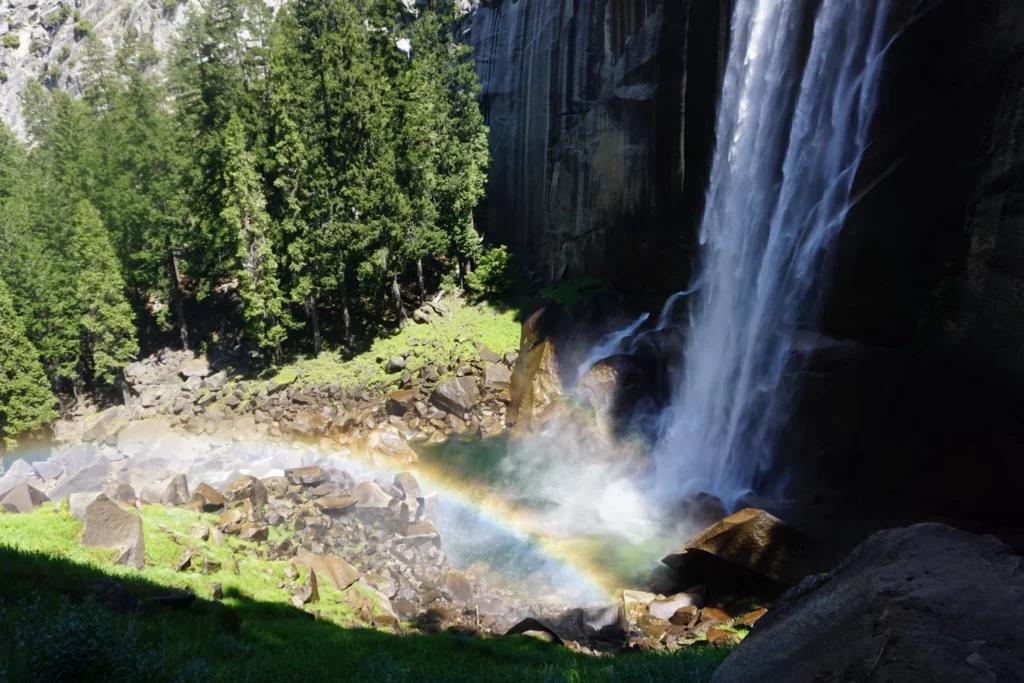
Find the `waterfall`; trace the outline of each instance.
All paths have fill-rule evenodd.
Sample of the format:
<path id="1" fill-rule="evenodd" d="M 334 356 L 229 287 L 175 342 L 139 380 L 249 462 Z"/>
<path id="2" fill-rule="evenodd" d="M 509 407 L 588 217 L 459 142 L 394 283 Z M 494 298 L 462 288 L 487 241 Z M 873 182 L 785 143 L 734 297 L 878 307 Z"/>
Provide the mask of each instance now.
<path id="1" fill-rule="evenodd" d="M 669 407 L 663 413 L 654 455 L 657 488 L 673 497 L 708 491 L 730 505 L 753 488 L 759 475 L 769 467 L 780 432 L 788 418 L 795 387 L 786 377 L 793 361 L 792 339 L 800 326 L 814 321 L 830 250 L 850 208 L 853 180 L 868 143 L 868 129 L 877 98 L 889 0 L 822 0 L 816 14 L 809 14 L 807 0 L 737 0 L 732 20 L 732 37 L 716 128 L 717 140 L 700 235 L 699 285 L 690 300 L 690 321 L 684 358 Z M 806 22 L 814 20 L 808 51 Z"/>

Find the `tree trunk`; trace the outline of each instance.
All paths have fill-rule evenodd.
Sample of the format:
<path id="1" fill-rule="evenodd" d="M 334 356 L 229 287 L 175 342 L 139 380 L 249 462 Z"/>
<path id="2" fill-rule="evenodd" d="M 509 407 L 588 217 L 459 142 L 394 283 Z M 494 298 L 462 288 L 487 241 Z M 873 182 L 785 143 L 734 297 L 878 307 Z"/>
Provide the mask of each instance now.
<path id="1" fill-rule="evenodd" d="M 353 340 L 351 330 L 351 320 L 349 308 L 349 302 L 347 289 L 344 274 L 341 279 L 341 292 L 342 314 L 344 330 L 344 338 L 346 343 L 351 347 Z"/>
<path id="2" fill-rule="evenodd" d="M 416 259 L 417 279 L 420 297 L 420 306 L 425 302 L 427 297 L 426 293 L 422 263 L 422 259 Z"/>
<path id="3" fill-rule="evenodd" d="M 391 287 L 392 291 L 392 296 L 399 328 L 403 327 L 406 321 L 405 312 L 401 300 L 401 294 L 399 285 L 397 279 L 397 275 L 393 274 Z"/>
<path id="4" fill-rule="evenodd" d="M 464 267 L 463 263 L 460 259 L 458 262 L 458 274 L 459 288 L 465 291 L 464 274 Z"/>
<path id="5" fill-rule="evenodd" d="M 172 248 L 170 251 L 170 262 L 172 289 L 172 307 L 174 308 L 177 319 L 183 350 L 187 351 L 190 349 L 188 328 L 186 323 L 183 304 L 183 299 L 177 253 Z"/>
<path id="6" fill-rule="evenodd" d="M 321 339 L 316 302 L 314 297 L 311 293 L 306 295 L 305 300 L 305 306 L 308 318 L 312 329 L 314 345 L 314 357 L 319 355 L 321 348 Z"/>

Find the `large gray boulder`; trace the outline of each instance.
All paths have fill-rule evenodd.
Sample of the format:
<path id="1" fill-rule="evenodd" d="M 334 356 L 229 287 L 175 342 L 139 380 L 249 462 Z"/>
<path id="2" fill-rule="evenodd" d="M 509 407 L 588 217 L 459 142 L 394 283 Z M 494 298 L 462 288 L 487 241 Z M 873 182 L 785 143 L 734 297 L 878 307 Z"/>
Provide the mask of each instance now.
<path id="1" fill-rule="evenodd" d="M 0 479 L 0 497 L 3 497 L 6 493 L 23 484 L 35 486 L 41 486 L 43 481 L 34 468 L 22 458 L 12 463 Z"/>
<path id="2" fill-rule="evenodd" d="M 0 497 L 0 505 L 8 508 L 12 508 L 19 513 L 25 513 L 33 511 L 43 503 L 49 500 L 46 495 L 28 484 L 22 483 L 13 488 L 4 495 Z"/>
<path id="3" fill-rule="evenodd" d="M 859 546 L 830 575 L 812 577 L 783 597 L 782 604 L 757 621 L 752 632 L 714 674 L 714 683 L 801 683 L 811 680 L 850 681 L 883 681 L 894 683 L 984 681 L 1020 681 L 1024 664 L 1024 560 L 992 536 L 976 536 L 940 524 L 924 524 L 877 533 Z M 828 678 L 813 678 L 828 671 Z"/>
<path id="4" fill-rule="evenodd" d="M 82 540 L 81 545 L 119 549 L 121 553 L 117 562 L 138 569 L 144 568 L 144 551 L 145 547 L 141 517 L 124 510 L 102 494 L 86 507 Z"/>
<path id="5" fill-rule="evenodd" d="M 50 499 L 56 501 L 69 498 L 74 493 L 97 491 L 101 491 L 106 483 L 110 469 L 110 463 L 105 458 L 99 457 L 90 464 L 78 470 L 60 482 L 49 494 Z"/>
<path id="6" fill-rule="evenodd" d="M 448 378 L 438 384 L 431 396 L 431 401 L 440 408 L 450 413 L 461 415 L 469 411 L 476 403 L 478 396 L 478 391 L 475 379 L 471 377 Z"/>

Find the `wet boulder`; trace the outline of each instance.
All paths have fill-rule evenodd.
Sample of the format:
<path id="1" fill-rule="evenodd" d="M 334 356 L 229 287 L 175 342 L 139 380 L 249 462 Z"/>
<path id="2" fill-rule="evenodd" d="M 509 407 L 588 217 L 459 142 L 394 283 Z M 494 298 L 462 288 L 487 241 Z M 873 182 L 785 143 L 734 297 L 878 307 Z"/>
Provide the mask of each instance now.
<path id="1" fill-rule="evenodd" d="M 821 568 L 820 546 L 802 532 L 763 510 L 748 507 L 710 526 L 664 558 L 662 562 L 677 572 L 683 582 L 690 584 L 724 582 L 753 586 L 760 578 L 784 586 L 795 586 L 805 577 Z"/>
<path id="2" fill-rule="evenodd" d="M 445 380 L 438 384 L 431 396 L 432 403 L 441 409 L 453 414 L 460 415 L 470 411 L 478 399 L 478 391 L 476 381 L 473 377 L 458 377 Z"/>
<path id="3" fill-rule="evenodd" d="M 412 463 L 418 460 L 417 454 L 413 451 L 397 428 L 391 425 L 385 425 L 372 430 L 363 438 L 363 447 L 368 457 L 379 467 L 394 467 Z"/>

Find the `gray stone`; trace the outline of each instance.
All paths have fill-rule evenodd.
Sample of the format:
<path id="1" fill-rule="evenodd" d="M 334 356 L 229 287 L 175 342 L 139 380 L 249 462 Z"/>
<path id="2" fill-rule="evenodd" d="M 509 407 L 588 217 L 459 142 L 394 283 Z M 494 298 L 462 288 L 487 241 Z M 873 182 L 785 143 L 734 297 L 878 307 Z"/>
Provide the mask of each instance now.
<path id="1" fill-rule="evenodd" d="M 103 488 L 102 493 L 110 500 L 124 507 L 133 505 L 137 497 L 134 488 L 129 484 L 125 482 L 110 482 Z"/>
<path id="2" fill-rule="evenodd" d="M 357 500 L 357 507 L 364 508 L 387 508 L 394 499 L 382 490 L 379 485 L 373 482 L 361 482 L 354 487 L 352 496 Z"/>
<path id="3" fill-rule="evenodd" d="M 90 442 L 100 440 L 107 436 L 108 432 L 121 415 L 122 410 L 118 405 L 107 409 L 94 416 L 84 421 L 84 428 L 82 434 L 83 441 Z"/>
<path id="4" fill-rule="evenodd" d="M 363 448 L 377 466 L 382 467 L 396 467 L 410 464 L 417 461 L 418 457 L 397 428 L 389 424 L 368 432 L 362 441 Z"/>
<path id="5" fill-rule="evenodd" d="M 400 472 L 394 476 L 394 486 L 400 490 L 404 494 L 404 498 L 408 500 L 415 500 L 423 497 L 423 493 L 414 475 L 409 472 Z"/>
<path id="6" fill-rule="evenodd" d="M 224 388 L 227 381 L 227 375 L 226 371 L 220 371 L 203 379 L 202 388 L 212 392 L 217 392 Z"/>
<path id="7" fill-rule="evenodd" d="M 651 616 L 660 619 L 668 620 L 675 614 L 678 609 L 689 606 L 694 606 L 699 608 L 704 606 L 704 601 L 703 596 L 692 593 L 680 593 L 663 599 L 657 599 L 651 602 L 648 607 L 648 611 Z"/>
<path id="8" fill-rule="evenodd" d="M 57 462 L 48 460 L 32 463 L 32 465 L 38 475 L 44 480 L 53 481 L 59 478 L 64 473 L 64 466 Z"/>
<path id="9" fill-rule="evenodd" d="M 86 507 L 83 533 L 81 545 L 119 549 L 122 554 L 117 561 L 138 569 L 143 569 L 145 544 L 141 517 L 124 510 L 101 494 Z"/>
<path id="10" fill-rule="evenodd" d="M 80 521 L 84 521 L 86 508 L 90 504 L 100 495 L 100 491 L 87 492 L 73 493 L 67 498 L 69 511 L 72 516 Z"/>
<path id="11" fill-rule="evenodd" d="M 501 391 L 509 388 L 511 379 L 511 371 L 503 365 L 489 363 L 484 368 L 483 378 L 485 390 L 492 391 Z"/>
<path id="12" fill-rule="evenodd" d="M 387 361 L 386 372 L 390 373 L 394 373 L 398 372 L 406 367 L 407 361 L 405 357 L 401 356 L 393 356 Z"/>
<path id="13" fill-rule="evenodd" d="M 43 480 L 32 466 L 23 459 L 19 459 L 12 463 L 0 479 L 0 497 L 4 496 L 7 492 L 22 484 L 27 484 L 38 487 L 42 486 Z"/>
<path id="14" fill-rule="evenodd" d="M 440 408 L 456 415 L 461 415 L 469 411 L 475 404 L 478 397 L 478 392 L 476 382 L 472 377 L 462 377 L 445 380 L 438 384 L 431 396 L 432 402 Z"/>
<path id="15" fill-rule="evenodd" d="M 75 493 L 97 491 L 101 491 L 106 483 L 110 469 L 110 463 L 104 458 L 98 458 L 90 465 L 79 470 L 63 480 L 49 493 L 51 500 L 57 501 L 68 498 Z"/>
<path id="16" fill-rule="evenodd" d="M 208 376 L 212 373 L 212 369 L 206 355 L 202 355 L 197 357 L 185 360 L 179 367 L 178 371 L 182 378 L 186 380 L 194 378 L 202 379 Z"/>
<path id="17" fill-rule="evenodd" d="M 0 505 L 10 508 L 12 507 L 19 513 L 26 513 L 36 509 L 44 502 L 48 502 L 49 498 L 37 489 L 27 484 L 23 483 L 17 485 L 0 498 Z"/>
<path id="18" fill-rule="evenodd" d="M 177 506 L 183 505 L 188 502 L 190 496 L 188 486 L 186 474 L 179 474 L 172 477 L 160 499 L 161 504 Z"/>

